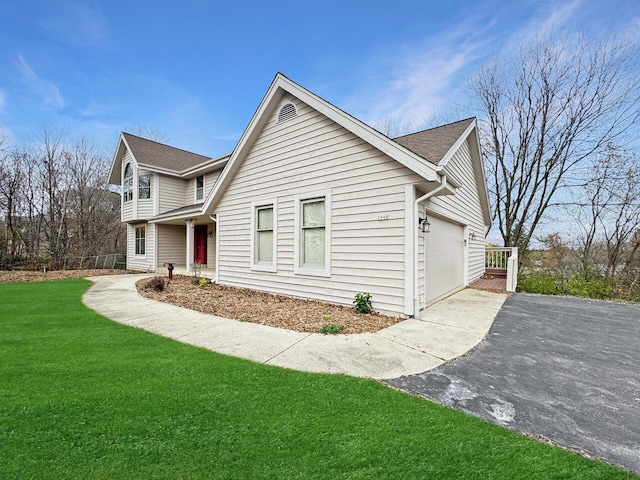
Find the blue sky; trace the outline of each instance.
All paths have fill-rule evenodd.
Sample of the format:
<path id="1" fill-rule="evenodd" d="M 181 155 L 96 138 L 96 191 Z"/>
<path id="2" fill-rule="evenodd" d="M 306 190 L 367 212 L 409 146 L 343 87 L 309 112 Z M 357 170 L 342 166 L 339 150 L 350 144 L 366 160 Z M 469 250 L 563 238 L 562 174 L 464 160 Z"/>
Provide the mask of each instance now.
<path id="1" fill-rule="evenodd" d="M 73 135 L 87 135 L 109 150 L 115 146 L 119 131 L 149 126 L 167 134 L 167 143 L 213 157 L 231 151 L 277 71 L 373 126 L 385 117 L 398 117 L 420 125 L 477 114 L 465 103 L 465 80 L 483 60 L 541 31 L 580 28 L 590 31 L 614 27 L 623 31 L 640 29 L 640 3 L 636 0 L 510 1 L 485 0 L 452 2 L 442 1 L 254 1 L 105 1 L 23 0 L 3 3 L 0 15 L 0 124 L 17 143 L 37 134 L 44 124 L 65 128 Z"/>

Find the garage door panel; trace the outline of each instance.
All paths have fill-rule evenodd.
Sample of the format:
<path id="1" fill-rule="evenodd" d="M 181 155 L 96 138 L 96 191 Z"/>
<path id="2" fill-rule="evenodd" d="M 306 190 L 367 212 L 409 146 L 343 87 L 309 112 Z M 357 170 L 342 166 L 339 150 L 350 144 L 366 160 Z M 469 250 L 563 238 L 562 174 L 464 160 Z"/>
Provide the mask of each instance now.
<path id="1" fill-rule="evenodd" d="M 463 260 L 464 248 L 463 239 L 464 227 L 438 218 L 430 217 L 431 231 L 425 234 L 425 300 L 429 302 L 463 285 Z"/>

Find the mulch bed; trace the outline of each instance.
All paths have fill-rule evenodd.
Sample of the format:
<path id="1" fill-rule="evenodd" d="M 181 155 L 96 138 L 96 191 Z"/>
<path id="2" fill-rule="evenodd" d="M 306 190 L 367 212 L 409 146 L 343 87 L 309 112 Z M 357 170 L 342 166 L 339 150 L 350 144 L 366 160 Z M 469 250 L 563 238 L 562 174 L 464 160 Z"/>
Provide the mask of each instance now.
<path id="1" fill-rule="evenodd" d="M 176 275 L 171 282 L 167 282 L 164 291 L 160 292 L 145 288 L 150 279 L 142 279 L 137 283 L 138 291 L 144 297 L 217 316 L 303 332 L 318 333 L 325 325 L 344 325 L 340 333 L 351 334 L 375 332 L 399 322 L 404 319 L 375 313 L 367 314 L 359 314 L 352 308 L 318 301 L 299 299 L 240 288 L 217 285 L 208 285 L 204 287 L 193 283 L 194 278 L 189 276 Z"/>
<path id="2" fill-rule="evenodd" d="M 46 272 L 40 271 L 12 270 L 14 271 L 0 271 L 0 283 L 9 283 L 32 282 L 54 280 L 82 278 L 86 277 L 108 275 L 124 274 L 127 272 L 123 270 L 93 269 L 86 269 L 82 270 L 51 270 Z"/>

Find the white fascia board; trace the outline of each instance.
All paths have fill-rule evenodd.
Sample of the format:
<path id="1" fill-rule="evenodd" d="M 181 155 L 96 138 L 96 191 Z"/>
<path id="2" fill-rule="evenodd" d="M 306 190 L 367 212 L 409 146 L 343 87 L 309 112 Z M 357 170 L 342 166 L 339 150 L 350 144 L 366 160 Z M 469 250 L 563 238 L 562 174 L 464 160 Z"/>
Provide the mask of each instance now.
<path id="1" fill-rule="evenodd" d="M 167 221 L 171 221 L 175 220 L 192 218 L 195 215 L 201 215 L 201 208 L 195 208 L 193 209 L 179 212 L 179 213 L 170 215 L 166 214 L 162 214 L 154 217 L 148 220 L 148 223 L 161 223 Z"/>
<path id="2" fill-rule="evenodd" d="M 205 213 L 215 206 L 219 192 L 223 192 L 229 184 L 239 167 L 239 159 L 243 157 L 252 137 L 257 128 L 263 121 L 264 114 L 280 99 L 277 95 L 279 86 L 278 81 L 283 78 L 281 74 L 277 74 L 266 93 L 233 151 L 224 169 L 203 205 L 201 213 Z"/>
<path id="3" fill-rule="evenodd" d="M 121 157 L 120 153 L 123 147 L 128 148 L 126 142 L 122 133 L 121 132 L 117 145 L 111 164 L 109 172 L 108 180 L 109 184 L 117 185 L 121 185 L 121 174 L 117 174 L 117 178 L 113 178 L 116 173 L 115 168 L 118 161 Z"/>
<path id="4" fill-rule="evenodd" d="M 278 72 L 231 155 L 227 165 L 216 185 L 209 195 L 203 207 L 202 213 L 209 211 L 215 204 L 218 194 L 225 189 L 239 167 L 238 163 L 243 157 L 246 149 L 258 127 L 264 122 L 264 118 L 273 107 L 280 99 L 283 92 L 289 93 L 318 111 L 419 175 L 427 181 L 436 181 L 438 177 L 435 167 L 419 156 L 317 96 L 289 79 Z"/>
<path id="5" fill-rule="evenodd" d="M 467 138 L 472 131 L 472 130 L 476 128 L 476 120 L 475 117 L 467 128 L 454 144 L 450 148 L 447 152 L 438 163 L 438 167 L 442 168 L 446 166 L 453 157 L 462 144 Z"/>
<path id="6" fill-rule="evenodd" d="M 453 157 L 464 141 L 469 140 L 474 173 L 484 218 L 485 226 L 489 226 L 492 224 L 490 204 L 482 156 L 477 124 L 475 117 L 472 122 L 445 155 L 438 164 L 437 168 L 438 172 L 442 171 Z"/>
<path id="7" fill-rule="evenodd" d="M 142 163 L 138 163 L 139 167 L 143 167 L 144 169 L 154 173 L 158 173 L 183 179 L 188 179 L 199 174 L 205 173 L 216 170 L 222 167 L 226 164 L 226 157 L 221 160 L 214 160 L 214 163 L 206 164 L 202 164 L 191 169 L 183 171 L 178 171 Z"/>
<path id="8" fill-rule="evenodd" d="M 219 169 L 220 167 L 224 167 L 230 158 L 231 154 L 227 154 L 220 156 L 204 162 L 181 172 L 180 173 L 180 177 L 186 178 Z"/>

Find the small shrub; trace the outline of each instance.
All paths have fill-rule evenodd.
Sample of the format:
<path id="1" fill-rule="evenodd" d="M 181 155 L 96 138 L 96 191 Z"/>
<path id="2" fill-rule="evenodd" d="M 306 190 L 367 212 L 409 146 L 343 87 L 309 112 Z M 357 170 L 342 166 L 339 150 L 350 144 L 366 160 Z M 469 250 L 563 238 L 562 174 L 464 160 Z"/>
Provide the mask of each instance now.
<path id="1" fill-rule="evenodd" d="M 209 279 L 205 278 L 201 278 L 199 281 L 199 286 L 204 289 L 207 289 L 211 287 L 211 284 Z"/>
<path id="2" fill-rule="evenodd" d="M 522 292 L 552 295 L 562 294 L 562 292 L 554 279 L 549 276 L 527 276 L 529 277 L 520 276 L 518 283 L 517 290 Z"/>
<path id="3" fill-rule="evenodd" d="M 371 300 L 372 297 L 370 293 L 360 292 L 355 295 L 355 299 L 353 303 L 354 303 L 356 312 L 359 313 L 366 314 L 371 313 L 372 309 L 372 305 Z"/>
<path id="4" fill-rule="evenodd" d="M 325 334 L 333 334 L 331 335 L 339 334 L 346 328 L 344 325 L 338 324 L 326 324 L 321 327 L 320 332 L 320 333 Z"/>
<path id="5" fill-rule="evenodd" d="M 145 285 L 145 289 L 157 291 L 155 292 L 162 292 L 165 288 L 165 281 L 163 277 L 156 276 L 148 280 L 146 284 Z"/>

